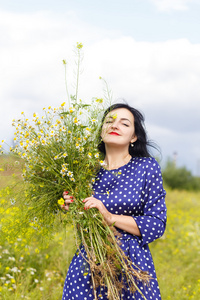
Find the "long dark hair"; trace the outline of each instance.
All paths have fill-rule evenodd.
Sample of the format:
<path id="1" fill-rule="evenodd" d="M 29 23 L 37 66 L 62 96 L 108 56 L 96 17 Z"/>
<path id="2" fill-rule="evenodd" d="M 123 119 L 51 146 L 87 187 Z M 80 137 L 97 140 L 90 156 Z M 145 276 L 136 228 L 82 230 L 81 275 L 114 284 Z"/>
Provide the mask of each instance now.
<path id="1" fill-rule="evenodd" d="M 129 145 L 129 152 L 132 157 L 151 157 L 151 155 L 148 148 L 152 147 L 158 150 L 156 145 L 152 142 L 148 141 L 144 123 L 144 117 L 142 113 L 136 109 L 124 103 L 119 103 L 111 105 L 109 108 L 107 108 L 103 115 L 101 129 L 104 121 L 107 114 L 113 110 L 120 108 L 125 108 L 131 112 L 133 114 L 134 118 L 135 134 L 137 138 L 136 142 L 134 142 L 134 147 L 131 147 L 131 145 Z M 98 147 L 99 151 L 105 155 L 106 154 L 105 145 L 100 136 L 101 132 L 99 134 L 99 143 Z"/>

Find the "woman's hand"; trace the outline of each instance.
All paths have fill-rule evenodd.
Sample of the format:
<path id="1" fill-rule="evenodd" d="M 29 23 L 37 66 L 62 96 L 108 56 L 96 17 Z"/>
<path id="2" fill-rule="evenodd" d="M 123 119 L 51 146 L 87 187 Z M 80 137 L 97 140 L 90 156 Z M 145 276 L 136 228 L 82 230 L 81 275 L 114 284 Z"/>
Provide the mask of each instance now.
<path id="1" fill-rule="evenodd" d="M 74 197 L 70 195 L 68 195 L 68 191 L 64 191 L 63 193 L 63 197 L 65 201 L 64 200 L 65 203 L 62 207 L 63 209 L 68 211 L 69 209 L 69 205 L 74 202 Z"/>
<path id="2" fill-rule="evenodd" d="M 127 232 L 137 236 L 141 236 L 141 235 L 140 231 L 136 222 L 132 216 L 120 215 L 110 213 L 106 208 L 102 202 L 94 197 L 89 197 L 83 200 L 83 201 L 85 204 L 84 209 L 89 209 L 94 207 L 98 209 L 99 211 L 103 216 L 105 220 L 109 226 L 115 224 L 113 225 Z"/>
<path id="3" fill-rule="evenodd" d="M 108 225 L 112 225 L 112 215 L 106 208 L 102 202 L 102 201 L 99 200 L 94 197 L 90 196 L 92 197 L 85 198 L 83 201 L 85 204 L 84 209 L 86 210 L 92 208 L 97 208 L 99 211 L 103 216 Z"/>

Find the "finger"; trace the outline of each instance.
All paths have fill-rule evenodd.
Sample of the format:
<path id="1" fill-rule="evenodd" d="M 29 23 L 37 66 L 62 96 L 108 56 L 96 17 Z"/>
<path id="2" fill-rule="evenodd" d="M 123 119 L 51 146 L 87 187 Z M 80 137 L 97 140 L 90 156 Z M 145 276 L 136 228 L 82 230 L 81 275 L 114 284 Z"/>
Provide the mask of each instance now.
<path id="1" fill-rule="evenodd" d="M 90 200 L 87 201 L 84 207 L 85 210 L 92 208 L 98 208 L 98 203 L 96 200 L 95 202 L 90 199 Z"/>
<path id="2" fill-rule="evenodd" d="M 64 191 L 63 193 L 63 197 L 65 195 L 67 195 L 70 193 L 68 191 Z"/>
<path id="3" fill-rule="evenodd" d="M 68 199 L 64 201 L 66 205 L 67 203 L 67 205 L 74 202 L 74 199 L 70 198 L 72 199 Z"/>
<path id="4" fill-rule="evenodd" d="M 62 197 L 66 200 L 70 200 L 74 199 L 74 197 L 70 195 L 65 195 Z"/>
<path id="5" fill-rule="evenodd" d="M 94 200 L 94 198 L 92 197 L 88 197 L 86 198 L 81 202 L 87 203 L 85 202 L 88 202 L 90 200 Z"/>
<path id="6" fill-rule="evenodd" d="M 67 211 L 69 210 L 69 205 L 62 205 L 62 209 L 63 209 Z"/>

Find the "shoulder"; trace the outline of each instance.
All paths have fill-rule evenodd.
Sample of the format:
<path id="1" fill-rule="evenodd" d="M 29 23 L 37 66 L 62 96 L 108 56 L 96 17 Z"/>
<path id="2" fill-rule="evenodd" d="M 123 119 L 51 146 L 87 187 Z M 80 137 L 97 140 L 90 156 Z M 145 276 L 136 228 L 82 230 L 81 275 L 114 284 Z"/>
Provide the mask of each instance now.
<path id="1" fill-rule="evenodd" d="M 159 166 L 158 162 L 157 161 L 154 157 L 132 157 L 132 163 L 139 166 L 146 166 L 144 167 L 153 166 Z"/>
<path id="2" fill-rule="evenodd" d="M 160 172 L 160 166 L 156 159 L 152 157 L 133 157 L 132 160 L 132 166 L 134 169 L 141 170 L 145 171 L 145 173 L 148 172 L 154 173 L 155 172 Z"/>

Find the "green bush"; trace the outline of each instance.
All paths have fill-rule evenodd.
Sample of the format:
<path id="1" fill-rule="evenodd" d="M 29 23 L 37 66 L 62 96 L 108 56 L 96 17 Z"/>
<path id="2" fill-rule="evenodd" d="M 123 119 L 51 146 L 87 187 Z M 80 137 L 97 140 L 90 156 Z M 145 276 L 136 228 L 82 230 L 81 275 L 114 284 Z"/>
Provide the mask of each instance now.
<path id="1" fill-rule="evenodd" d="M 200 178 L 198 177 L 194 177 L 190 171 L 186 169 L 186 167 L 177 168 L 172 160 L 168 160 L 164 169 L 162 173 L 163 175 L 163 179 L 166 186 L 172 188 L 170 189 L 189 190 L 200 190 Z"/>

